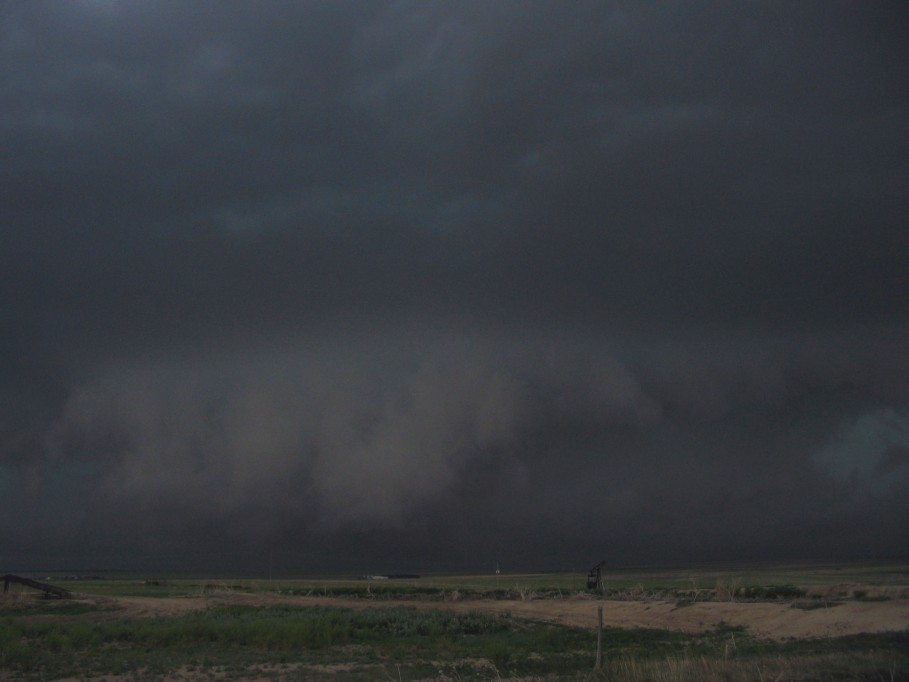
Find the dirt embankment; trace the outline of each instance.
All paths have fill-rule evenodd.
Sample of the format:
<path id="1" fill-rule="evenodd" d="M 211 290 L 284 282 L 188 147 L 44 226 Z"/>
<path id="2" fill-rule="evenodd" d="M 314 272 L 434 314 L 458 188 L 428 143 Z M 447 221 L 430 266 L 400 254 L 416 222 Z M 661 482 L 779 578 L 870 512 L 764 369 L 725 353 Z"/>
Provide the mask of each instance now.
<path id="1" fill-rule="evenodd" d="M 603 606 L 604 625 L 615 627 L 647 627 L 692 632 L 711 630 L 721 624 L 744 627 L 755 636 L 774 639 L 822 637 L 909 629 L 909 599 L 899 598 L 876 601 L 851 600 L 831 602 L 810 609 L 796 608 L 787 602 L 698 602 L 682 606 L 673 601 L 617 601 L 580 598 L 527 600 L 498 600 L 476 599 L 456 601 L 382 600 L 343 598 L 290 596 L 268 593 L 253 594 L 225 592 L 202 597 L 167 598 L 137 597 L 95 598 L 102 604 L 118 608 L 102 612 L 103 617 L 118 618 L 177 615 L 219 604 L 240 604 L 259 606 L 280 604 L 341 606 L 351 608 L 365 608 L 379 606 L 404 606 L 493 613 L 581 627 L 597 627 L 597 606 Z"/>

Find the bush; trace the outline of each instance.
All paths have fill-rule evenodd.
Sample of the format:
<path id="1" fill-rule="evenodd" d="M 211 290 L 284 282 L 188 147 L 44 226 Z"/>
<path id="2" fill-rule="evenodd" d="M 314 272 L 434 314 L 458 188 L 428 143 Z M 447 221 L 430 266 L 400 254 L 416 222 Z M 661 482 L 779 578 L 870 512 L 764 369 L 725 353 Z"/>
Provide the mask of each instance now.
<path id="1" fill-rule="evenodd" d="M 743 587 L 738 590 L 736 596 L 740 598 L 759 600 L 773 600 L 796 599 L 806 597 L 806 591 L 794 585 L 771 585 L 769 586 L 757 586 Z"/>

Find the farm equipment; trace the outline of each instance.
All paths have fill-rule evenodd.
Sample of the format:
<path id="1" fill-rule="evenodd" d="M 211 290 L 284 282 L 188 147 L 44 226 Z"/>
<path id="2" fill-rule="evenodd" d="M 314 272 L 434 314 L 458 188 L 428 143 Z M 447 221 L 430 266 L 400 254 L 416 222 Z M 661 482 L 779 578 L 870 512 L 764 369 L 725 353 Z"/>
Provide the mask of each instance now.
<path id="1" fill-rule="evenodd" d="M 20 584 L 35 589 L 43 591 L 43 597 L 47 599 L 68 599 L 73 596 L 69 591 L 49 584 L 11 574 L 6 574 L 0 577 L 3 582 L 3 591 L 8 592 L 10 582 Z"/>
<path id="2" fill-rule="evenodd" d="M 598 563 L 590 569 L 587 579 L 587 589 L 598 589 L 602 588 L 603 581 L 602 570 L 606 563 L 605 560 Z"/>

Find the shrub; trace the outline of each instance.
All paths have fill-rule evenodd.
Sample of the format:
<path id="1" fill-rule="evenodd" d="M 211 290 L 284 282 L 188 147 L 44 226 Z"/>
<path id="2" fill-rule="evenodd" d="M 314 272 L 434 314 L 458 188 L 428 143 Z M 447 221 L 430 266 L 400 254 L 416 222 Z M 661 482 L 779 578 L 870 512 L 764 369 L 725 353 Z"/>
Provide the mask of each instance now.
<path id="1" fill-rule="evenodd" d="M 739 598 L 758 600 L 771 600 L 794 599 L 801 598 L 806 596 L 806 591 L 794 585 L 771 585 L 769 586 L 757 586 L 743 587 L 738 590 L 737 595 Z"/>

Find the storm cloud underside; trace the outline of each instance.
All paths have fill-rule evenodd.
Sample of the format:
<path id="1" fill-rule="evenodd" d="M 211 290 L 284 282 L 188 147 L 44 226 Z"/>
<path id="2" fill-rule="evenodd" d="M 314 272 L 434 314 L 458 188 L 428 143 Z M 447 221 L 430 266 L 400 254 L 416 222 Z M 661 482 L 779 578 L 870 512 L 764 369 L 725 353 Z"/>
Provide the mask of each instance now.
<path id="1" fill-rule="evenodd" d="M 10 569 L 85 566 L 237 567 L 260 570 L 266 553 L 287 569 L 571 568 L 606 557 L 617 563 L 906 556 L 909 533 L 909 193 L 906 19 L 900 3 L 607 3 L 415 2 L 209 3 L 9 2 L 0 6 L 0 296 L 0 558 Z"/>

